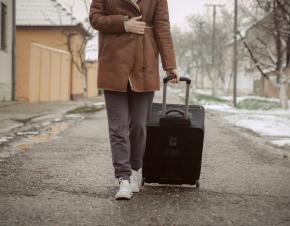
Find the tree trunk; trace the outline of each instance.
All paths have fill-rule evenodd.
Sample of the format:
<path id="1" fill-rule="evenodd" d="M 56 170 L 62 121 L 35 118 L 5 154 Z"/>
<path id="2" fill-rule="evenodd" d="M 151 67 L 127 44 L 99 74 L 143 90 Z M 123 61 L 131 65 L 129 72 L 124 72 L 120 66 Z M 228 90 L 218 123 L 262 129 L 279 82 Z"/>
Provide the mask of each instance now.
<path id="1" fill-rule="evenodd" d="M 280 90 L 279 94 L 280 98 L 280 102 L 283 109 L 289 109 L 288 98 L 288 77 L 286 73 L 282 72 L 280 72 Z"/>
<path id="2" fill-rule="evenodd" d="M 195 72 L 195 86 L 197 90 L 199 87 L 198 81 L 199 75 L 199 69 L 198 66 Z"/>
<path id="3" fill-rule="evenodd" d="M 290 35 L 288 35 L 287 44 L 287 62 L 286 63 L 288 67 L 290 64 Z"/>
<path id="4" fill-rule="evenodd" d="M 277 3 L 275 0 L 274 5 L 274 23 L 276 31 L 276 46 L 277 56 L 276 69 L 278 73 L 277 74 L 277 84 L 278 82 L 280 88 L 279 93 L 280 100 L 281 106 L 284 110 L 289 108 L 288 101 L 287 88 L 288 90 L 288 77 L 285 71 L 284 73 L 282 69 L 283 65 L 283 57 L 282 38 L 281 30 L 282 24 L 282 20 L 280 12 L 277 7 Z"/>
<path id="5" fill-rule="evenodd" d="M 212 74 L 212 96 L 215 97 L 217 96 L 217 90 L 216 81 L 217 77 L 216 79 L 216 73 L 215 69 L 213 69 Z"/>

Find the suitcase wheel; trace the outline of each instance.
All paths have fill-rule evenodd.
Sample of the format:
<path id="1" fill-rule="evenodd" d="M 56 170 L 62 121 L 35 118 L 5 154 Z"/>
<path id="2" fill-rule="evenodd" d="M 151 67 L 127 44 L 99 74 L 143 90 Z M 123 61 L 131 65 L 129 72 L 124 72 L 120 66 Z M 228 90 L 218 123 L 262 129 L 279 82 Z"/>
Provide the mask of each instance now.
<path id="1" fill-rule="evenodd" d="M 196 182 L 196 188 L 199 189 L 200 185 L 200 183 L 198 179 Z"/>

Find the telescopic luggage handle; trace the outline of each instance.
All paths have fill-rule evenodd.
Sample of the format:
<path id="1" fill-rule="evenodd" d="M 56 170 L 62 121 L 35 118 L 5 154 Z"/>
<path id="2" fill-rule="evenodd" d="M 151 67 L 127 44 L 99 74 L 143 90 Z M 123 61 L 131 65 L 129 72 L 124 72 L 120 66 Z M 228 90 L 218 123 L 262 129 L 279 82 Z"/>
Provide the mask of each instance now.
<path id="1" fill-rule="evenodd" d="M 189 107 L 189 91 L 190 89 L 191 79 L 187 77 L 180 77 L 180 81 L 186 82 L 187 84 L 186 89 L 185 106 L 185 110 L 184 115 L 185 119 L 188 119 Z M 165 117 L 166 115 L 166 105 L 167 89 L 167 85 L 170 80 L 174 79 L 174 76 L 168 76 L 163 79 L 164 86 L 163 89 L 163 95 L 162 112 L 162 117 Z"/>
<path id="2" fill-rule="evenodd" d="M 189 85 L 191 84 L 191 79 L 187 77 L 180 77 L 180 81 L 184 81 L 185 82 Z M 168 83 L 168 82 L 176 77 L 173 76 L 168 76 L 163 79 L 164 84 Z"/>

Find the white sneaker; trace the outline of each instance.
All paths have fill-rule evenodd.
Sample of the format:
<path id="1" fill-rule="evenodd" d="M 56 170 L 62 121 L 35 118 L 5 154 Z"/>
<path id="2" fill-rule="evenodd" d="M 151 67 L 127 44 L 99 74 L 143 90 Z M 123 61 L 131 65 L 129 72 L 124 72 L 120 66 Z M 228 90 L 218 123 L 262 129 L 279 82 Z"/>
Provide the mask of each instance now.
<path id="1" fill-rule="evenodd" d="M 136 193 L 140 191 L 142 176 L 141 169 L 137 170 L 139 171 L 132 170 L 132 173 L 130 178 L 131 184 L 130 182 L 131 186 L 132 192 L 136 192 Z"/>
<path id="2" fill-rule="evenodd" d="M 122 178 L 119 178 L 119 190 L 115 196 L 115 199 L 118 200 L 127 200 L 131 199 L 133 195 L 132 190 L 130 184 L 131 183 L 127 180 L 123 180 Z"/>

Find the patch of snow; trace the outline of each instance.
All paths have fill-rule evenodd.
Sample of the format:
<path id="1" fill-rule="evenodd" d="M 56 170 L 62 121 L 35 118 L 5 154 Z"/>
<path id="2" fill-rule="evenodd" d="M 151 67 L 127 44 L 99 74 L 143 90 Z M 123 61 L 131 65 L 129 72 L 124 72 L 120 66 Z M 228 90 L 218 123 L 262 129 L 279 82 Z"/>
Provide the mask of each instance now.
<path id="1" fill-rule="evenodd" d="M 22 132 L 18 132 L 15 134 L 19 136 L 28 135 L 37 135 L 40 133 L 37 131 L 26 131 Z"/>
<path id="2" fill-rule="evenodd" d="M 222 117 L 229 123 L 239 127 L 248 129 L 262 136 L 266 137 L 270 142 L 279 147 L 290 145 L 290 109 L 286 110 L 281 109 L 265 110 L 254 110 L 238 109 L 233 107 L 226 104 L 218 104 L 208 103 L 204 105 L 206 110 L 212 110 L 216 111 L 223 112 Z"/>
<path id="3" fill-rule="evenodd" d="M 237 101 L 238 103 L 245 100 L 250 99 L 255 99 L 263 101 L 270 101 L 279 103 L 280 101 L 280 99 L 278 98 L 272 98 L 257 96 L 239 96 L 241 97 L 237 97 Z M 226 100 L 232 101 L 233 99 L 233 97 L 231 96 L 222 96 L 219 98 Z M 290 105 L 290 100 L 288 101 L 289 103 L 289 107 Z"/>
<path id="4" fill-rule="evenodd" d="M 206 110 L 212 110 L 225 113 L 220 115 L 229 123 L 239 127 L 248 129 L 270 141 L 270 142 L 279 147 L 290 146 L 290 109 L 286 110 L 282 109 L 262 110 L 251 110 L 234 108 L 233 106 L 223 103 L 204 102 L 200 104 L 202 104 Z M 244 100 L 249 99 L 255 99 L 260 100 L 277 102 L 281 101 L 277 98 L 269 98 L 257 96 L 245 96 L 237 98 L 238 103 Z M 171 90 L 177 95 L 184 98 L 184 92 L 178 89 Z M 211 90 L 195 90 L 196 93 L 204 94 L 208 95 Z M 219 98 L 231 101 L 233 96 L 224 96 Z M 289 101 L 289 107 L 290 105 L 290 99 Z"/>
<path id="5" fill-rule="evenodd" d="M 13 139 L 15 137 L 11 136 L 4 136 L 0 138 L 0 144 L 6 143 Z"/>
<path id="6" fill-rule="evenodd" d="M 0 144 L 3 143 L 8 142 L 10 140 L 5 137 L 1 137 L 0 140 Z"/>
<path id="7" fill-rule="evenodd" d="M 286 110 L 282 109 L 262 110 L 253 110 L 241 109 L 235 108 L 229 105 L 221 103 L 214 103 L 216 104 L 210 103 L 206 103 L 202 105 L 204 105 L 206 109 L 221 111 L 224 111 L 229 113 L 252 114 L 270 115 L 283 116 L 290 117 L 290 109 Z"/>
<path id="8" fill-rule="evenodd" d="M 215 104 L 217 105 L 209 104 L 203 104 L 204 108 L 205 106 L 206 111 L 207 109 L 212 110 L 220 111 L 225 112 L 235 112 L 235 109 L 232 107 L 226 104 Z"/>
<path id="9" fill-rule="evenodd" d="M 101 109 L 105 107 L 105 102 L 99 102 L 97 103 L 92 104 L 98 109 Z"/>
<path id="10" fill-rule="evenodd" d="M 241 127 L 248 129 L 262 136 L 281 137 L 289 137 L 290 140 L 290 119 L 287 119 L 273 116 L 269 115 L 262 115 L 258 114 L 252 115 L 236 114 L 238 115 L 231 115 L 226 117 L 226 120 L 235 125 Z"/>
<path id="11" fill-rule="evenodd" d="M 65 118 L 70 119 L 84 119 L 85 117 L 80 114 L 67 114 L 66 113 Z"/>
<path id="12" fill-rule="evenodd" d="M 290 146 L 290 139 L 282 139 L 278 140 L 273 140 L 270 142 L 277 146 L 281 147 L 286 146 Z"/>
<path id="13" fill-rule="evenodd" d="M 11 140 L 15 137 L 11 136 L 4 136 L 3 138 L 10 140 Z"/>

